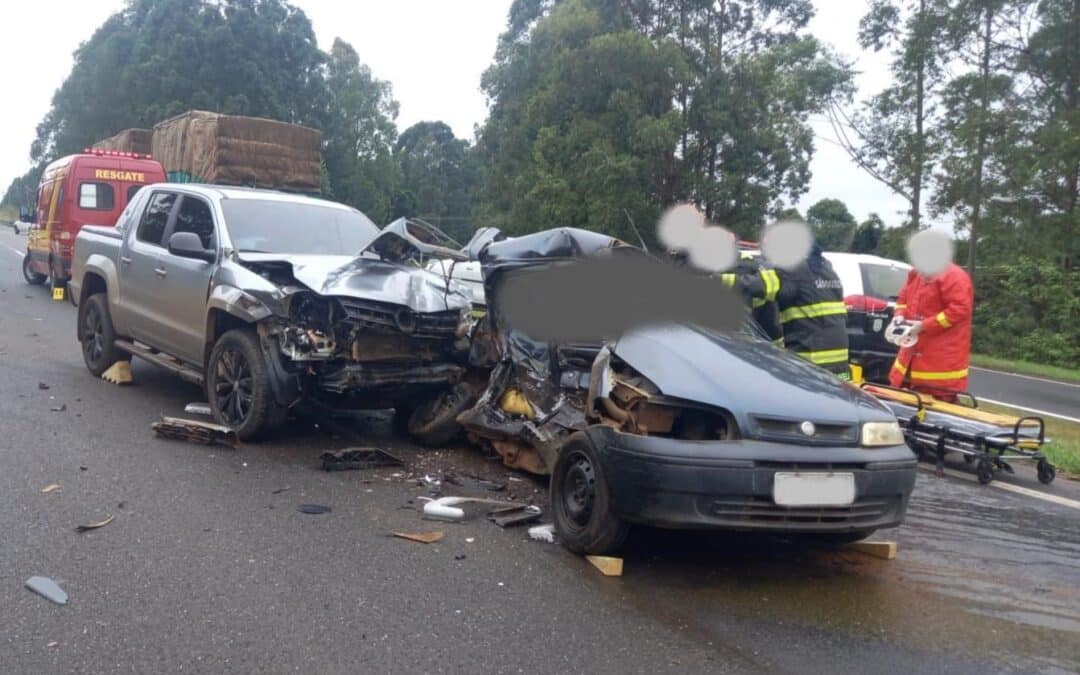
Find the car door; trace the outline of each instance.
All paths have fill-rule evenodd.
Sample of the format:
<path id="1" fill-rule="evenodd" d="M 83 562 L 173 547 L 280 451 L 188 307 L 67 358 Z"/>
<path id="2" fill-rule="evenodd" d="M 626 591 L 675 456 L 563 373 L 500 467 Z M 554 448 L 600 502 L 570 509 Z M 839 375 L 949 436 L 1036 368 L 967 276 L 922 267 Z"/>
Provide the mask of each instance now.
<path id="1" fill-rule="evenodd" d="M 119 303 L 123 308 L 128 330 L 133 338 L 155 348 L 166 350 L 166 318 L 167 308 L 162 297 L 163 268 L 161 262 L 165 232 L 174 214 L 179 200 L 176 192 L 165 190 L 155 190 L 150 196 L 133 232 L 128 233 L 121 248 L 118 268 L 120 296 Z"/>
<path id="2" fill-rule="evenodd" d="M 216 252 L 218 248 L 217 228 L 210 203 L 200 197 L 189 194 L 182 194 L 174 215 L 165 233 L 165 246 L 158 263 L 163 272 L 158 278 L 162 288 L 159 301 L 165 311 L 163 318 L 167 336 L 166 351 L 193 364 L 201 365 L 203 356 L 206 310 L 210 281 L 218 263 L 177 256 L 168 252 L 167 242 L 175 233 L 190 232 L 198 235 L 205 249 Z"/>

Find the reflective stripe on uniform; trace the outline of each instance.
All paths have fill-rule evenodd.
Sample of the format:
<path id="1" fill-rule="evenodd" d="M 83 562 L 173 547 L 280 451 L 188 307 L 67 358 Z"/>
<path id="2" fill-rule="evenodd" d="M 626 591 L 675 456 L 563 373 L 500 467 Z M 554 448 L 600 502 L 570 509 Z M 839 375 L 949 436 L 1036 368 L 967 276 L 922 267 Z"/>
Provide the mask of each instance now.
<path id="1" fill-rule="evenodd" d="M 951 327 L 952 323 L 948 319 L 944 311 L 940 311 L 936 316 L 936 320 L 941 327 L 946 329 Z"/>
<path id="2" fill-rule="evenodd" d="M 772 339 L 772 344 L 777 345 L 775 346 L 783 347 L 784 345 L 784 337 L 780 337 L 773 340 Z"/>
<path id="3" fill-rule="evenodd" d="M 800 319 L 807 319 L 842 314 L 846 314 L 846 307 L 844 301 L 831 301 L 796 307 L 790 307 L 784 310 L 780 314 L 780 318 L 781 324 Z"/>
<path id="4" fill-rule="evenodd" d="M 808 360 L 817 365 L 823 365 L 844 362 L 848 361 L 849 353 L 848 349 L 833 349 L 831 350 L 809 351 L 796 352 L 798 356 Z"/>
<path id="5" fill-rule="evenodd" d="M 962 379 L 968 377 L 969 370 L 966 368 L 961 370 L 947 371 L 923 371 L 913 370 L 910 373 L 912 379 L 926 380 L 947 380 Z M 908 368 L 897 359 L 894 362 L 893 366 L 903 374 L 908 374 Z"/>
<path id="6" fill-rule="evenodd" d="M 734 287 L 736 279 L 735 273 L 723 273 L 720 277 L 722 283 L 726 286 L 730 287 Z"/>
<path id="7" fill-rule="evenodd" d="M 780 280 L 775 270 L 769 269 L 764 269 L 760 271 L 760 275 L 764 283 L 765 291 L 764 300 L 767 302 L 774 302 L 780 289 Z"/>

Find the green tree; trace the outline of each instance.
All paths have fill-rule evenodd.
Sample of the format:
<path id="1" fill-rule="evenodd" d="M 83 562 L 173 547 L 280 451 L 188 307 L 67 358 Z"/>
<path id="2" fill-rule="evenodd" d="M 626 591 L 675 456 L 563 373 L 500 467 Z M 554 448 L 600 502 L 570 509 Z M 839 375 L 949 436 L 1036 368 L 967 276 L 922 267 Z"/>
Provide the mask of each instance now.
<path id="1" fill-rule="evenodd" d="M 877 213 L 871 213 L 866 219 L 855 228 L 849 250 L 854 253 L 876 254 L 886 228 L 884 223 Z"/>
<path id="2" fill-rule="evenodd" d="M 864 48 L 876 51 L 892 49 L 892 84 L 867 100 L 856 114 L 849 117 L 838 104 L 830 109 L 834 129 L 852 159 L 873 177 L 909 202 L 907 225 L 917 231 L 921 226 L 927 183 L 939 151 L 931 130 L 936 96 L 944 78 L 943 59 L 943 43 L 949 11 L 945 0 L 872 0 L 869 10 L 860 22 L 859 41 Z"/>
<path id="3" fill-rule="evenodd" d="M 324 155 L 331 192 L 334 198 L 360 209 L 378 222 L 384 222 L 394 214 L 401 178 L 391 150 L 397 136 L 395 122 L 399 105 L 393 100 L 390 84 L 375 78 L 368 67 L 360 63 L 358 55 L 353 47 L 341 39 L 336 39 L 330 51 L 326 77 L 329 100 L 323 129 L 325 138 Z"/>
<path id="4" fill-rule="evenodd" d="M 463 241 L 471 235 L 471 211 L 476 182 L 475 158 L 467 141 L 455 137 L 450 127 L 443 122 L 419 122 L 405 130 L 398 138 L 394 148 L 394 155 L 400 171 L 402 183 L 400 193 L 402 197 L 397 215 L 414 215 L 433 223 L 455 238 Z"/>
<path id="5" fill-rule="evenodd" d="M 826 198 L 818 201 L 808 209 L 806 221 L 811 227 L 818 243 L 825 251 L 847 251 L 851 245 L 857 223 L 842 200 Z"/>

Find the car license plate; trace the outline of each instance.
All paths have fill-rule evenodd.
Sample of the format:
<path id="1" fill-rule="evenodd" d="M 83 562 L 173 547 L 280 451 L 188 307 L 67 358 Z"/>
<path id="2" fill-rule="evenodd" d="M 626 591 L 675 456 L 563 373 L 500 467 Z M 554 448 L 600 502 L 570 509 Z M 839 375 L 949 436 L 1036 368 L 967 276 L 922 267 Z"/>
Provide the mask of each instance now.
<path id="1" fill-rule="evenodd" d="M 774 476 L 773 497 L 775 504 L 785 506 L 849 506 L 855 501 L 855 488 L 854 475 L 850 473 L 776 472 Z"/>

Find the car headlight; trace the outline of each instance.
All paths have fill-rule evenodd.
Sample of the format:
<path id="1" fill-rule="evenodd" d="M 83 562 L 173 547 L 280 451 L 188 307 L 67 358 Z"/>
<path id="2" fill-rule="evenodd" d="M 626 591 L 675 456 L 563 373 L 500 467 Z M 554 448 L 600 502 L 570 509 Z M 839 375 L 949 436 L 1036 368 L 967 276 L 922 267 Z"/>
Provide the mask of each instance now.
<path id="1" fill-rule="evenodd" d="M 905 441 L 903 433 L 897 421 L 888 422 L 868 422 L 863 424 L 861 435 L 861 445 L 866 447 L 887 446 L 903 445 Z"/>

